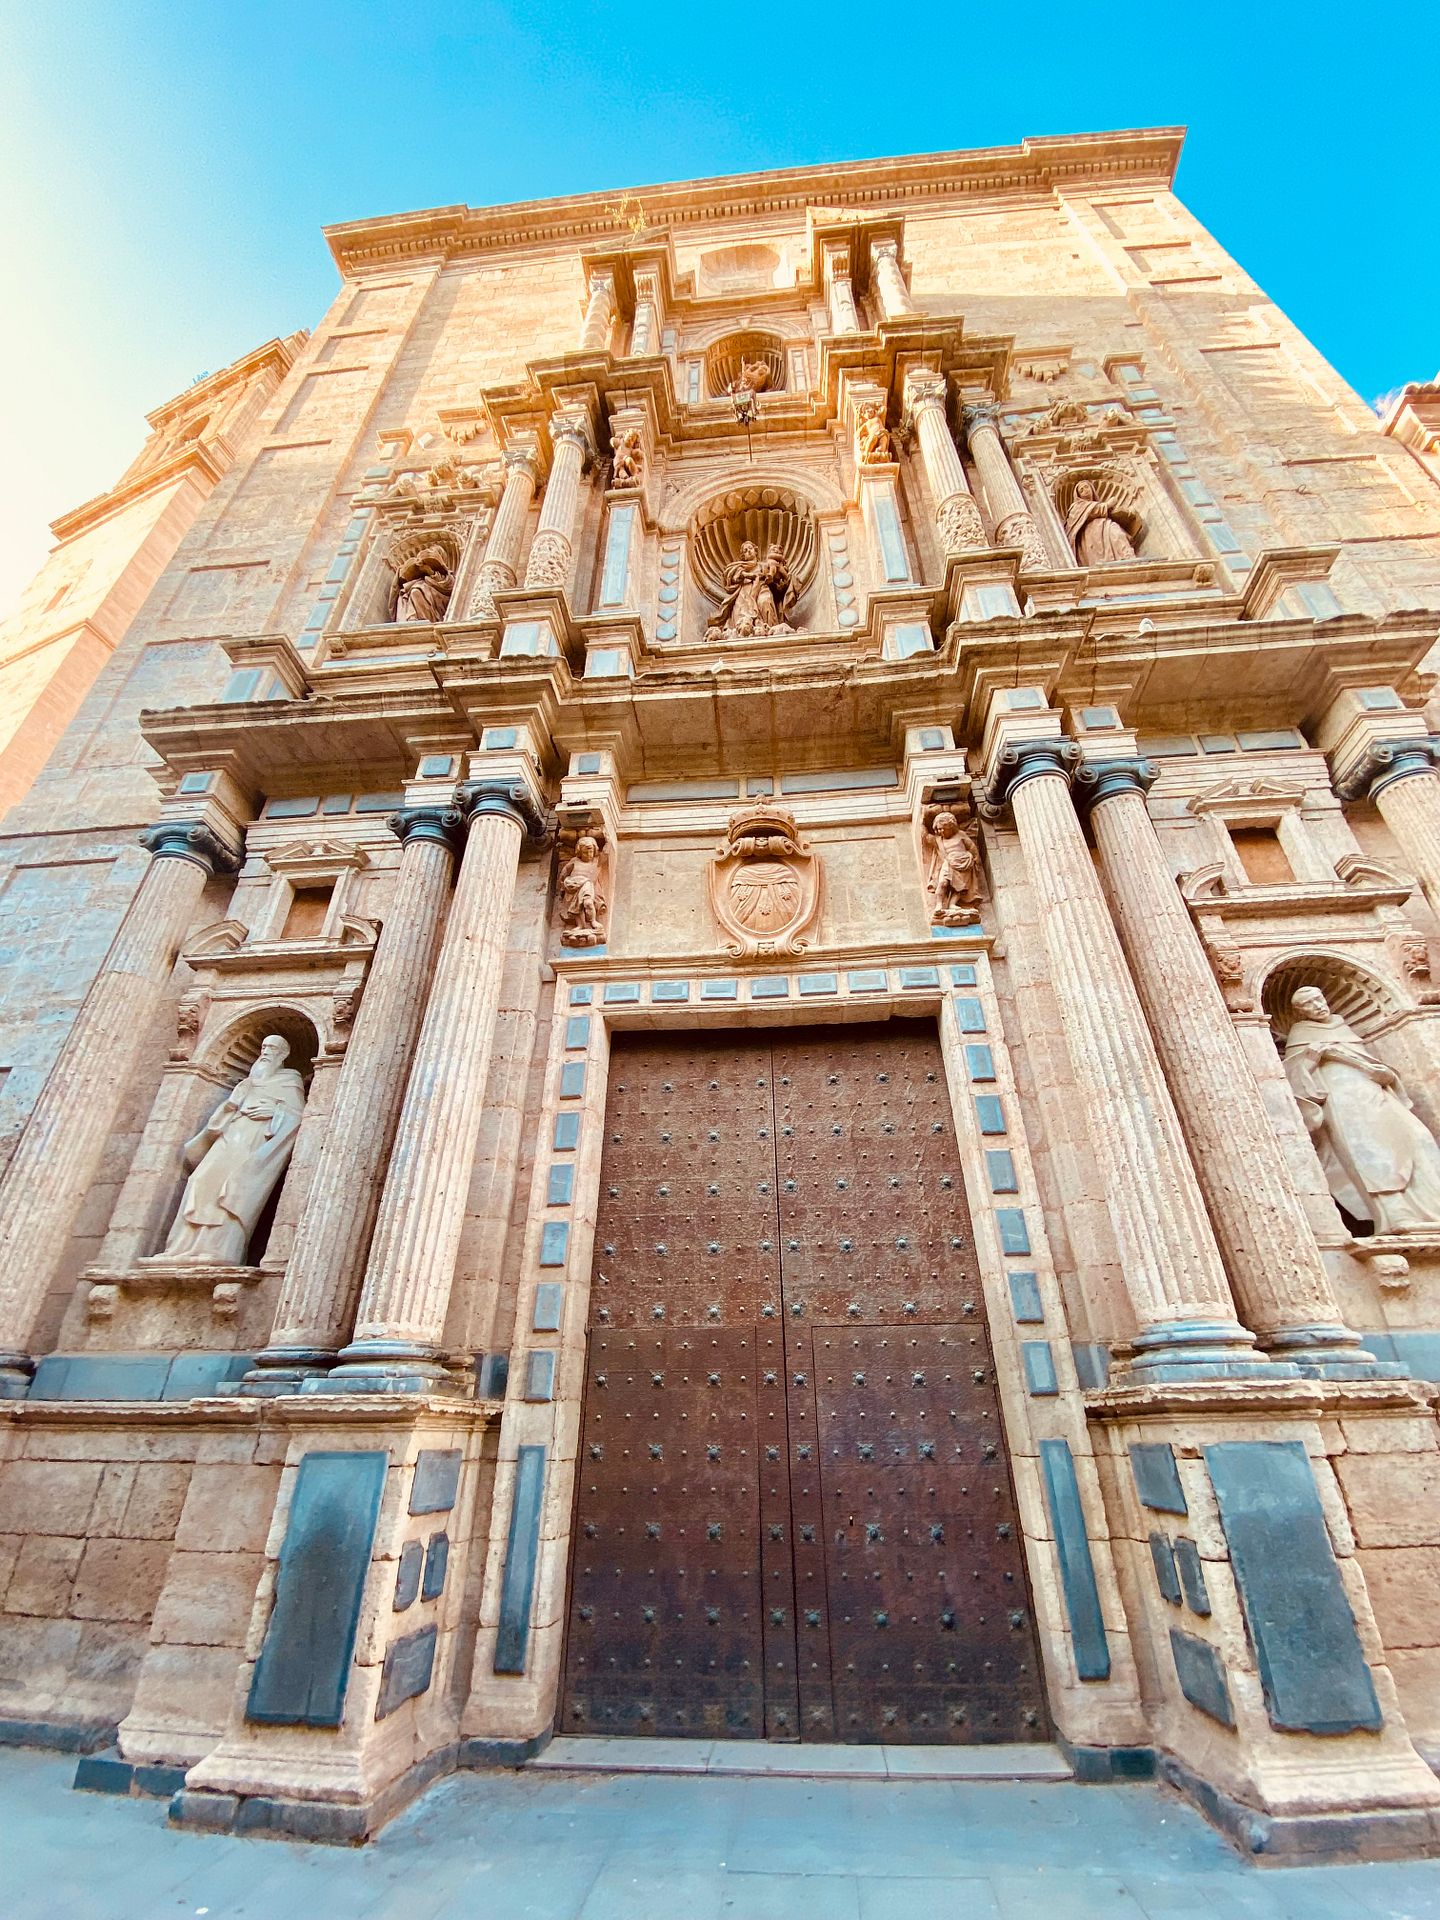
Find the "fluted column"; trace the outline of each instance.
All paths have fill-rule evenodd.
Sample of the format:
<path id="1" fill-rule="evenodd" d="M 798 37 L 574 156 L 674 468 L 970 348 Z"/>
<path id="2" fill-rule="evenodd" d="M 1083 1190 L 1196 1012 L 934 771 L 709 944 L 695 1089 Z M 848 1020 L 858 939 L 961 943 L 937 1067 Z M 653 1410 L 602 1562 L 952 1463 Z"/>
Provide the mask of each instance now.
<path id="1" fill-rule="evenodd" d="M 934 509 L 936 531 L 944 554 L 985 549 L 988 543 L 978 505 L 974 499 L 946 417 L 944 378 L 938 375 L 931 378 L 912 378 L 907 387 L 908 420 L 917 436 Z"/>
<path id="2" fill-rule="evenodd" d="M 602 352 L 607 348 L 616 308 L 616 295 L 614 275 L 607 271 L 592 272 L 588 281 L 588 294 L 579 344 L 580 352 Z"/>
<path id="3" fill-rule="evenodd" d="M 871 251 L 872 273 L 883 319 L 890 320 L 913 315 L 916 311 L 900 267 L 898 243 L 894 240 L 874 241 Z"/>
<path id="4" fill-rule="evenodd" d="M 1092 830 L 1123 945 L 1179 1115 L 1242 1316 L 1269 1351 L 1311 1373 L 1351 1376 L 1375 1371 L 1375 1361 L 1343 1324 L 1326 1269 L 1237 1033 L 1150 819 L 1145 794 L 1156 773 L 1150 762 L 1133 758 L 1084 764 L 1076 775 L 1076 801 L 1090 810 Z"/>
<path id="5" fill-rule="evenodd" d="M 580 481 L 586 465 L 593 456 L 593 448 L 587 426 L 579 418 L 559 417 L 552 424 L 553 460 L 536 534 L 531 546 L 525 575 L 526 586 L 563 586 L 568 578 L 573 550 L 574 529 L 578 510 Z"/>
<path id="6" fill-rule="evenodd" d="M 505 483 L 481 564 L 478 570 L 466 614 L 470 620 L 496 617 L 494 594 L 517 585 L 524 532 L 540 471 L 535 449 L 523 445 L 510 448 L 504 453 Z"/>
<path id="7" fill-rule="evenodd" d="M 424 1391 L 446 1382 L 439 1358 L 478 1137 L 500 993 L 506 937 L 523 834 L 540 828 L 538 809 L 525 786 L 473 782 L 456 795 L 468 821 L 466 843 L 385 1179 L 353 1336 L 327 1382 L 334 1391 Z"/>
<path id="8" fill-rule="evenodd" d="M 153 857 L 43 1087 L 0 1188 L 0 1397 L 22 1394 L 32 1370 L 26 1345 L 110 1136 L 117 1111 L 154 1022 L 164 990 L 208 879 L 218 871 L 235 871 L 239 860 L 203 823 L 166 820 L 141 836 Z"/>
<path id="9" fill-rule="evenodd" d="M 853 290 L 848 248 L 838 247 L 826 250 L 824 258 L 824 281 L 832 334 L 857 334 L 861 327 Z"/>
<path id="10" fill-rule="evenodd" d="M 659 306 L 659 290 L 656 275 L 648 273 L 637 273 L 635 277 L 635 308 L 631 334 L 630 357 L 643 357 L 655 353 Z"/>
<path id="11" fill-rule="evenodd" d="M 999 434 L 997 412 L 990 406 L 970 406 L 965 409 L 965 424 L 969 447 L 980 477 L 983 493 L 994 523 L 994 545 L 1021 549 L 1023 568 L 1048 570 L 1053 564 L 1045 548 Z"/>
<path id="12" fill-rule="evenodd" d="M 1367 793 L 1392 831 L 1405 859 L 1410 863 L 1432 910 L 1440 914 L 1440 771 L 1440 737 L 1428 736 L 1377 745 L 1368 755 L 1360 778 L 1351 787 Z"/>
<path id="13" fill-rule="evenodd" d="M 396 882 L 339 1077 L 325 1137 L 286 1269 L 270 1338 L 243 1386 L 246 1392 L 295 1391 L 302 1376 L 329 1368 L 347 1333 L 383 1175 L 395 1135 L 410 1061 L 423 1013 L 465 818 L 457 807 L 407 807 L 388 821 L 403 846 Z"/>
<path id="14" fill-rule="evenodd" d="M 1067 774 L 1078 749 L 1055 738 L 1031 739 L 1000 751 L 988 800 L 989 810 L 1008 800 L 1041 916 L 1050 971 L 1076 1086 L 1088 1120 L 1098 1179 L 1110 1214 L 1138 1329 L 1129 1368 L 1136 1380 L 1238 1375 L 1270 1370 L 1235 1317 L 1229 1286 L 1174 1106 L 1071 799 Z"/>

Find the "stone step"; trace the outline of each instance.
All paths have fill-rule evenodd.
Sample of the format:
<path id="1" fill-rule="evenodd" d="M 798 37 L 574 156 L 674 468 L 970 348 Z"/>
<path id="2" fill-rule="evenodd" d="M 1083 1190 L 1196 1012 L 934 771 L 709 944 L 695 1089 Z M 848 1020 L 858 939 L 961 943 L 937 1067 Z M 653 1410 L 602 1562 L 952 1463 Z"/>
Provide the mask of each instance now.
<path id="1" fill-rule="evenodd" d="M 1049 1744 L 868 1746 L 729 1740 L 559 1736 L 526 1764 L 529 1768 L 554 1771 L 675 1773 L 744 1776 L 784 1775 L 817 1778 L 1069 1781 L 1075 1776 L 1058 1748 Z"/>

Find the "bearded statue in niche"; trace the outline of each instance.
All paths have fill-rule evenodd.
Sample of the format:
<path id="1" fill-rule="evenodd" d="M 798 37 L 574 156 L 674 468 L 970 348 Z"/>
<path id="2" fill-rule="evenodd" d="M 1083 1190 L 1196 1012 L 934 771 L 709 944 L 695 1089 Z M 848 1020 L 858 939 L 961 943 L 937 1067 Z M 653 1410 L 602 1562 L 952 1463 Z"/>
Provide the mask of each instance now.
<path id="1" fill-rule="evenodd" d="M 1334 1199 L 1354 1221 L 1370 1223 L 1377 1234 L 1440 1226 L 1440 1146 L 1414 1111 L 1398 1075 L 1373 1053 L 1344 1019 L 1332 1013 L 1321 990 L 1301 986 L 1292 997 L 1293 1022 L 1285 1039 L 1284 1066 Z"/>
<path id="2" fill-rule="evenodd" d="M 242 1266 L 260 1215 L 289 1162 L 306 1099 L 301 1073 L 284 1065 L 290 1046 L 281 1035 L 266 1036 L 252 1069 L 212 1113 L 204 1128 L 185 1144 L 182 1155 L 191 1172 L 161 1258 L 184 1263 Z"/>
<path id="3" fill-rule="evenodd" d="M 931 860 L 925 883 L 931 903 L 931 922 L 938 926 L 955 927 L 975 924 L 980 920 L 981 882 L 981 861 L 977 838 L 968 820 L 962 820 L 959 803 L 934 807 L 928 811 L 924 822 L 931 841 Z"/>
<path id="4" fill-rule="evenodd" d="M 445 549 L 436 543 L 426 546 L 400 564 L 396 571 L 395 594 L 392 617 L 395 623 L 436 623 L 444 618 L 453 591 L 454 579 Z"/>
<path id="5" fill-rule="evenodd" d="M 726 593 L 719 610 L 708 625 L 711 636 L 754 637 L 786 636 L 797 631 L 788 620 L 799 594 L 780 545 L 771 545 L 762 560 L 757 544 L 747 540 L 741 545 L 740 558 L 726 568 L 724 579 Z"/>
<path id="6" fill-rule="evenodd" d="M 1077 483 L 1065 523 L 1067 533 L 1079 564 L 1083 566 L 1100 566 L 1136 559 L 1136 553 L 1130 537 L 1114 514 L 1111 505 L 1100 497 L 1094 481 L 1082 480 Z"/>

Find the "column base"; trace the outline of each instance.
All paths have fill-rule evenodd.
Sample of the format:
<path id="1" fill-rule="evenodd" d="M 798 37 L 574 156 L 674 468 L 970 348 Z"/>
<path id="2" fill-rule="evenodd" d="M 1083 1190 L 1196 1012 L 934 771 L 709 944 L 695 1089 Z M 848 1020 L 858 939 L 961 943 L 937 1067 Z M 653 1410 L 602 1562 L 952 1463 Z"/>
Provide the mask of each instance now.
<path id="1" fill-rule="evenodd" d="M 1255 1349 L 1254 1337 L 1235 1322 L 1182 1321 L 1154 1327 L 1134 1337 L 1116 1384 L 1142 1384 L 1213 1379 L 1275 1379 L 1299 1376 L 1299 1368 L 1290 1360 L 1275 1360 Z"/>
<path id="2" fill-rule="evenodd" d="M 1264 1336 L 1266 1351 L 1278 1361 L 1292 1364 L 1303 1377 L 1326 1379 L 1404 1378 L 1409 1374 L 1404 1362 L 1380 1361 L 1367 1351 L 1362 1338 L 1339 1323 L 1319 1323 L 1284 1328 Z"/>
<path id="3" fill-rule="evenodd" d="M 35 1369 L 35 1362 L 32 1356 L 19 1350 L 0 1349 L 0 1400 L 26 1398 Z"/>
<path id="4" fill-rule="evenodd" d="M 256 1355 L 253 1366 L 236 1385 L 234 1391 L 248 1397 L 280 1397 L 306 1392 L 309 1381 L 325 1379 L 338 1358 L 334 1349 L 295 1346 L 268 1348 Z"/>
<path id="5" fill-rule="evenodd" d="M 462 1391 L 454 1373 L 443 1361 L 436 1349 L 416 1343 L 383 1341 L 361 1341 L 343 1349 L 327 1375 L 307 1382 L 302 1390 L 308 1393 L 357 1393 L 424 1394 Z"/>

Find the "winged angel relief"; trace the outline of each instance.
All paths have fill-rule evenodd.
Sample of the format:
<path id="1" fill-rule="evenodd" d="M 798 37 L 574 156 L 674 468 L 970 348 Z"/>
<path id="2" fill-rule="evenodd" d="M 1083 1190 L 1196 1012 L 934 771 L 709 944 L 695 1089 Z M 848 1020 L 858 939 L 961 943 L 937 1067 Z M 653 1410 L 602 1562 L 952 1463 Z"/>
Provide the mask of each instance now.
<path id="1" fill-rule="evenodd" d="M 819 868 L 809 845 L 801 837 L 792 816 L 780 809 L 754 808 L 735 815 L 709 869 L 710 900 L 727 951 L 735 957 L 801 953 L 809 943 L 805 937 L 819 908 Z"/>

